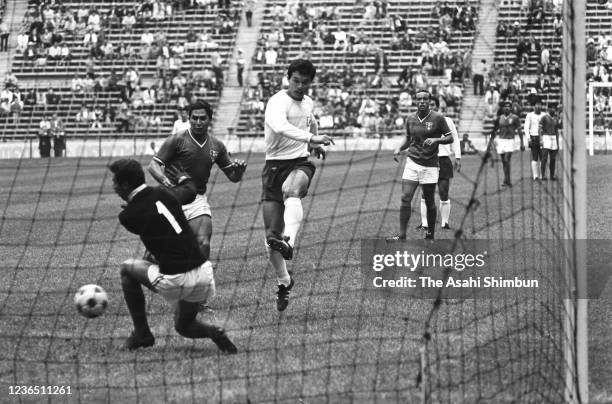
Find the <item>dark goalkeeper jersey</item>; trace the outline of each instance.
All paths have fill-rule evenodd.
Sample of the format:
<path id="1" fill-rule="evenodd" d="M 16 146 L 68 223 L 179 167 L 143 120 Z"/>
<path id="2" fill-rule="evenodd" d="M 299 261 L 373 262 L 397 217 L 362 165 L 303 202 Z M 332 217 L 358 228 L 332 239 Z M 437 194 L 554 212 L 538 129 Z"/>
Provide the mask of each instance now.
<path id="1" fill-rule="evenodd" d="M 168 188 L 161 186 L 144 188 L 133 197 L 119 215 L 120 223 L 129 231 L 140 237 L 148 251 L 152 253 L 159 262 L 160 272 L 164 274 L 175 274 L 184 273 L 189 271 L 205 262 L 196 238 L 185 217 L 181 205 L 192 201 L 195 196 L 195 185 L 192 180 L 188 180 L 173 188 Z"/>
<path id="2" fill-rule="evenodd" d="M 416 113 L 408 116 L 406 124 L 406 133 L 410 141 L 407 156 L 416 163 L 423 166 L 434 167 L 438 167 L 438 143 L 431 146 L 426 146 L 422 143 L 428 138 L 440 138 L 451 133 L 447 123 L 443 115 L 437 112 L 432 111 L 422 121 Z"/>

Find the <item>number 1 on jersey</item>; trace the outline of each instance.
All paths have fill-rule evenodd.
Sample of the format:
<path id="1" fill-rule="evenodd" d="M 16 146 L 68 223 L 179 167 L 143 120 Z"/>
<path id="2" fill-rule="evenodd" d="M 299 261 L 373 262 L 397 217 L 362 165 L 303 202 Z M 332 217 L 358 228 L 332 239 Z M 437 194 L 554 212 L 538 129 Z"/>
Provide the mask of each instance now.
<path id="1" fill-rule="evenodd" d="M 179 234 L 183 231 L 175 218 L 165 205 L 160 201 L 156 201 L 156 205 L 158 213 L 162 215 L 166 218 L 177 234 Z"/>

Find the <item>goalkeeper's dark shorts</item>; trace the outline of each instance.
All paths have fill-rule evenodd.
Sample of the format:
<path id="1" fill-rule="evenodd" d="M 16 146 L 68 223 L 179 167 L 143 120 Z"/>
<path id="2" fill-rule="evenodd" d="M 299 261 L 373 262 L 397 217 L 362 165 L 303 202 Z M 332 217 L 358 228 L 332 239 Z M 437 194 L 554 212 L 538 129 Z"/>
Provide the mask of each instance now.
<path id="1" fill-rule="evenodd" d="M 303 172 L 307 175 L 309 182 L 308 187 L 315 173 L 316 169 L 313 163 L 309 161 L 307 157 L 301 158 L 286 160 L 266 160 L 262 174 L 262 184 L 263 186 L 262 201 L 275 201 L 283 203 L 282 185 L 292 171 L 299 170 Z M 301 197 L 306 196 L 306 193 L 300 196 Z"/>

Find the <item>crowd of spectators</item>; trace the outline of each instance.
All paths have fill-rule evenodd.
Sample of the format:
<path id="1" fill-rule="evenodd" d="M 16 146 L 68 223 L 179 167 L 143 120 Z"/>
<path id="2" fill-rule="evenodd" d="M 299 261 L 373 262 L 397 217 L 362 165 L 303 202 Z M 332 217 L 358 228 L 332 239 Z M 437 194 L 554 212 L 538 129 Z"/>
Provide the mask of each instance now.
<path id="1" fill-rule="evenodd" d="M 559 86 L 562 78 L 561 63 L 561 40 L 563 25 L 561 14 L 562 1 L 558 0 L 520 0 L 520 15 L 524 18 L 516 18 L 512 20 L 502 19 L 498 20 L 497 33 L 498 41 L 505 41 L 509 43 L 516 41 L 514 58 L 511 62 L 499 63 L 494 63 L 488 68 L 484 79 L 486 115 L 492 118 L 499 113 L 500 101 L 510 101 L 512 105 L 512 112 L 521 116 L 526 105 L 533 105 L 536 101 L 549 102 L 558 102 Z M 552 46 L 551 41 L 543 42 L 540 37 L 533 34 L 533 30 L 545 25 L 552 28 L 553 35 Z M 511 6 L 514 0 L 510 0 Z"/>
<path id="2" fill-rule="evenodd" d="M 0 92 L 0 118 L 6 119 L 12 116 L 12 122 L 18 125 L 24 106 L 24 98 L 17 78 L 10 70 L 5 77 L 2 90 Z"/>
<path id="3" fill-rule="evenodd" d="M 334 51 L 333 66 L 319 63 L 315 86 L 311 95 L 315 101 L 315 111 L 321 129 L 343 129 L 355 135 L 377 136 L 403 129 L 405 114 L 411 109 L 413 96 L 419 90 L 428 90 L 438 98 L 441 110 L 453 114 L 463 98 L 463 82 L 471 76 L 471 51 L 450 50 L 448 42 L 452 40 L 452 32 L 459 30 L 474 30 L 478 19 L 476 8 L 467 1 L 451 5 L 447 2 L 438 1 L 431 11 L 429 27 L 415 27 L 407 13 L 403 15 L 392 10 L 386 0 L 355 3 L 352 10 L 341 10 L 332 4 L 308 7 L 297 0 L 293 0 L 284 5 L 276 4 L 271 11 L 271 25 L 258 39 L 253 64 L 277 65 L 287 63 L 288 52 L 298 50 L 297 57 L 311 59 L 313 51 L 321 50 Z M 246 93 L 245 104 L 248 116 L 246 129 L 250 134 L 262 130 L 263 122 L 258 118 L 264 110 L 267 99 L 275 92 L 287 85 L 284 75 L 259 72 L 257 81 Z M 389 72 L 391 67 L 390 52 L 413 50 L 416 55 L 416 63 L 404 64 L 398 76 L 391 76 Z M 383 32 L 383 36 L 375 41 L 368 28 L 376 20 L 376 34 Z M 356 69 L 343 60 L 363 60 Z M 291 38 L 298 38 L 297 42 L 291 42 Z"/>
<path id="4" fill-rule="evenodd" d="M 158 118 L 153 117 L 156 106 L 162 104 L 180 108 L 196 97 L 205 97 L 213 92 L 215 96 L 222 87 L 224 62 L 219 52 L 218 36 L 233 32 L 240 17 L 239 10 L 228 0 L 146 0 L 135 5 L 114 5 L 105 9 L 83 4 L 73 9 L 54 0 L 38 1 L 35 7 L 31 7 L 26 14 L 27 28 L 17 39 L 17 51 L 34 64 L 42 66 L 50 64 L 61 65 L 69 63 L 74 57 L 84 64 L 83 74 L 72 78 L 71 89 L 76 93 L 117 92 L 118 96 L 111 104 L 118 104 L 116 113 L 103 113 L 104 108 L 96 105 L 85 105 L 78 117 L 79 124 L 93 128 L 115 125 L 118 131 L 145 129 L 161 124 Z M 156 29 L 154 24 L 169 20 L 178 11 L 190 8 L 200 8 L 216 15 L 215 21 L 206 28 L 190 27 L 183 40 L 170 42 L 165 31 Z M 184 71 L 183 59 L 190 50 L 201 51 L 209 50 L 209 63 L 200 70 Z M 154 79 L 143 82 L 135 65 L 138 60 L 155 60 Z M 111 39 L 111 32 L 135 33 L 133 40 L 116 42 Z M 105 67 L 104 60 L 111 60 L 114 67 Z"/>
<path id="5" fill-rule="evenodd" d="M 348 135 L 363 137 L 378 137 L 396 134 L 403 129 L 405 116 L 413 109 L 413 98 L 416 91 L 427 90 L 439 100 L 441 110 L 449 115 L 455 113 L 462 97 L 461 83 L 446 81 L 436 78 L 427 77 L 422 70 L 411 72 L 406 76 L 403 83 L 390 86 L 373 86 L 372 82 L 376 80 L 376 75 L 358 74 L 349 65 L 339 69 L 322 66 L 318 72 L 309 95 L 315 102 L 314 113 L 321 130 L 332 129 L 336 131 L 345 131 Z M 259 72 L 256 85 L 249 87 L 245 93 L 243 108 L 247 112 L 246 129 L 248 133 L 260 133 L 263 129 L 263 115 L 266 100 L 276 92 L 288 86 L 287 76 L 280 71 L 276 73 Z"/>

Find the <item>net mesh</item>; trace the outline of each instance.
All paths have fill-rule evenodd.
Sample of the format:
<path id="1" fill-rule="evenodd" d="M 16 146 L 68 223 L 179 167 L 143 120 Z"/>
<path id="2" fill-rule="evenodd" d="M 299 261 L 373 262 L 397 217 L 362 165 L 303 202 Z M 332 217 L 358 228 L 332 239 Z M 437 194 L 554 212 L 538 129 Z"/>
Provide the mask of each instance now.
<path id="1" fill-rule="evenodd" d="M 449 252 L 462 252 L 464 239 L 496 242 L 491 259 L 505 265 L 509 275 L 535 276 L 544 283 L 539 290 L 503 290 L 473 299 L 408 299 L 401 294 L 373 292 L 364 288 L 360 257 L 360 239 L 388 236 L 397 230 L 402 165 L 394 163 L 386 139 L 373 141 L 372 151 L 359 151 L 349 140 L 318 165 L 304 205 L 304 221 L 297 239 L 296 256 L 289 266 L 297 279 L 288 310 L 279 315 L 275 307 L 276 278 L 266 260 L 260 198 L 263 154 L 240 151 L 233 156 L 246 159 L 249 165 L 243 181 L 233 185 L 216 169 L 208 183 L 214 226 L 211 252 L 218 292 L 202 318 L 225 327 L 240 352 L 234 356 L 221 355 L 209 340 L 194 341 L 180 337 L 173 329 L 171 310 L 159 296 L 147 292 L 147 310 L 156 346 L 131 353 L 120 348 L 133 327 L 122 297 L 118 271 L 122 260 L 143 255 L 142 243 L 118 224 L 120 201 L 113 191 L 107 166 L 111 158 L 82 158 L 39 160 L 18 159 L 1 161 L 0 267 L 5 280 L 0 286 L 0 377 L 3 387 L 29 385 L 70 387 L 68 399 L 77 402 L 394 402 L 564 402 L 567 374 L 576 377 L 568 356 L 575 356 L 573 336 L 565 328 L 572 309 L 563 298 L 574 285 L 556 273 L 571 265 L 564 240 L 570 225 L 562 213 L 570 203 L 566 190 L 572 187 L 572 170 L 566 159 L 557 161 L 558 182 L 532 182 L 529 153 L 515 153 L 512 162 L 513 188 L 502 188 L 501 160 L 495 152 L 463 157 L 461 173 L 456 173 L 450 189 L 452 231 L 437 231 L 438 238 L 456 241 Z M 79 286 L 93 282 L 105 288 L 110 298 L 109 310 L 100 318 L 89 320 L 79 317 L 71 301 Z M 415 197 L 409 238 L 421 238 L 423 234 L 411 231 L 418 222 L 420 203 Z M 257 139 L 243 140 L 242 150 L 254 150 Z M 571 150 L 573 145 L 563 136 L 562 147 Z M 145 166 L 151 156 L 137 155 Z M 527 249 L 521 239 L 531 240 L 533 246 Z M 110 149 L 125 147 L 111 141 Z"/>

